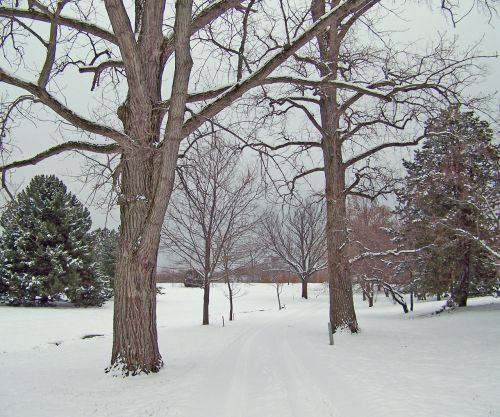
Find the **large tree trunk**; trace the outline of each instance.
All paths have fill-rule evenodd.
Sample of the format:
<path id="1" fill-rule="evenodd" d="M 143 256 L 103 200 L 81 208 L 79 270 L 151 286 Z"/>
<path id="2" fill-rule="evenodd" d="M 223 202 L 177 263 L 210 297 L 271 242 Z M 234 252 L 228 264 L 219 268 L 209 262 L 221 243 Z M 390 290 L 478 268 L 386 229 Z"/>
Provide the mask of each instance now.
<path id="1" fill-rule="evenodd" d="M 157 372 L 163 364 L 157 343 L 156 314 L 156 264 L 159 245 L 159 231 L 155 232 L 152 224 L 162 220 L 169 200 L 175 174 L 173 170 L 164 180 L 171 183 L 162 196 L 165 200 L 162 211 L 155 216 L 150 216 L 154 181 L 153 169 L 155 160 L 153 155 L 135 155 L 130 156 L 126 155 L 122 158 L 122 177 L 120 203 L 121 226 L 120 231 L 120 243 L 115 280 L 114 317 L 114 334 L 111 364 L 111 369 L 117 369 L 125 375 L 135 375 L 139 373 Z M 170 165 L 175 166 L 178 146 L 173 145 L 174 154 L 170 158 Z"/>
<path id="2" fill-rule="evenodd" d="M 333 332 L 342 328 L 349 328 L 352 333 L 356 333 L 358 328 L 353 301 L 352 285 L 348 269 L 348 262 L 346 258 L 347 229 L 346 206 L 345 173 L 346 168 L 343 162 L 342 143 L 339 133 L 340 123 L 340 115 L 338 110 L 337 89 L 331 85 L 323 89 L 320 98 L 321 125 L 323 134 L 322 145 L 325 179 L 325 193 L 327 213 L 326 231 L 328 262 L 330 309 L 330 320 Z M 317 39 L 322 61 L 329 64 L 320 70 L 322 76 L 328 76 L 332 81 L 336 78 L 339 70 L 340 50 L 341 39 L 337 32 L 338 22 L 334 21 L 327 32 L 319 35 Z M 323 0 L 313 0 L 311 9 L 314 22 L 318 20 L 325 12 L 327 3 Z"/>
<path id="3" fill-rule="evenodd" d="M 308 277 L 306 277 L 301 280 L 302 286 L 302 298 L 307 299 L 308 299 Z"/>
<path id="4" fill-rule="evenodd" d="M 358 332 L 358 327 L 353 300 L 352 283 L 349 275 L 348 264 L 346 257 L 347 229 L 345 183 L 345 171 L 342 161 L 341 144 L 336 133 L 331 139 L 324 141 L 323 148 L 325 171 L 327 214 L 327 227 L 326 232 L 328 251 L 329 286 L 330 298 L 330 320 L 334 333 L 337 329 L 348 328 L 353 333 Z"/>
<path id="5" fill-rule="evenodd" d="M 127 100 L 117 111 L 128 137 L 133 138 L 128 149 L 123 149 L 121 164 L 120 214 L 121 218 L 120 243 L 115 280 L 114 331 L 112 356 L 110 369 L 118 369 L 125 375 L 156 372 L 161 368 L 163 362 L 158 348 L 156 324 L 156 267 L 161 229 L 173 187 L 184 118 L 188 84 L 192 65 L 189 45 L 192 1 L 188 0 L 176 3 L 175 35 L 175 71 L 172 86 L 172 97 L 162 147 L 158 147 L 161 137 L 161 123 L 160 110 L 153 105 L 161 100 L 162 64 L 159 52 L 163 40 L 162 29 L 165 1 L 144 2 L 141 29 L 138 40 L 140 47 L 136 48 L 128 28 L 130 24 L 123 3 L 116 0 L 107 0 L 105 4 L 114 32 L 117 36 L 127 75 L 128 93 Z"/>

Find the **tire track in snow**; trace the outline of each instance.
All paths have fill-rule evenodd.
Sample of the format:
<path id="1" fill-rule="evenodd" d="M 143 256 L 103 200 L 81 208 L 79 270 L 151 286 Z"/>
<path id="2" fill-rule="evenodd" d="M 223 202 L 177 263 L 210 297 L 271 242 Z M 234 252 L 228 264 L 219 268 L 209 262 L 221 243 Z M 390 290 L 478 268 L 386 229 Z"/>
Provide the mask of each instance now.
<path id="1" fill-rule="evenodd" d="M 316 417 L 329 417 L 337 415 L 336 410 L 329 398 L 329 386 L 325 387 L 318 383 L 315 376 L 311 374 L 307 360 L 315 351 L 308 348 L 315 346 L 304 340 L 303 325 L 307 326 L 306 320 L 310 319 L 310 310 L 319 308 L 316 303 L 303 304 L 293 309 L 281 311 L 265 324 L 253 324 L 250 330 L 235 340 L 221 352 L 213 362 L 201 372 L 196 383 L 196 391 L 199 395 L 197 399 L 203 406 L 196 415 L 207 417 L 215 416 L 226 417 L 259 417 L 271 415 L 273 410 L 279 410 L 279 416 Z M 308 396 L 304 397 L 304 392 L 309 392 Z"/>

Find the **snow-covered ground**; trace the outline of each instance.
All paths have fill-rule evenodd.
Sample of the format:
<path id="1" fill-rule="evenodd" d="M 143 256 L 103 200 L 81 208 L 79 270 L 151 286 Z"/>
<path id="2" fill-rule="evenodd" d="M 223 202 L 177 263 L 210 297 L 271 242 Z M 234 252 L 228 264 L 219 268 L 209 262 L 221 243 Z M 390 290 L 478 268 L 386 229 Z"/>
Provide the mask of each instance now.
<path id="1" fill-rule="evenodd" d="M 415 312 L 404 316 L 400 307 L 381 295 L 371 310 L 357 298 L 357 312 L 362 331 L 359 335 L 335 334 L 335 346 L 329 346 L 327 333 L 328 299 L 322 285 L 312 285 L 310 300 L 300 300 L 300 286 L 285 286 L 282 296 L 286 309 L 278 311 L 274 288 L 269 285 L 243 285 L 244 296 L 236 300 L 236 321 L 222 326 L 222 315 L 227 316 L 227 302 L 221 285 L 212 290 L 211 326 L 201 326 L 202 290 L 165 285 L 165 295 L 158 297 L 158 321 L 160 344 L 165 366 L 159 374 L 126 378 L 113 377 L 103 371 L 109 361 L 112 339 L 112 302 L 101 308 L 78 309 L 66 308 L 24 308 L 0 307 L 0 417 L 88 417 L 92 416 L 113 417 L 235 417 L 412 416 L 473 417 L 500 416 L 500 299 L 486 298 L 470 300 L 470 307 L 437 315 L 431 315 L 442 303 L 433 301 L 417 303 Z M 103 337 L 81 339 L 86 334 L 103 334 Z"/>

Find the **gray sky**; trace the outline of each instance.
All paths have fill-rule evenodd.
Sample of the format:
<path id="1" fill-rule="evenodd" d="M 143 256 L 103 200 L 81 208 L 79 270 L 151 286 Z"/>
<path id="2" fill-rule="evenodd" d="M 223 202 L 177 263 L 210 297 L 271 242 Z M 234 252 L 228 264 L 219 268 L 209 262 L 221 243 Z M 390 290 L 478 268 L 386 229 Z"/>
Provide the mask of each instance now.
<path id="1" fill-rule="evenodd" d="M 415 3 L 399 6 L 398 16 L 388 13 L 384 23 L 390 29 L 408 28 L 393 35 L 403 42 L 414 42 L 422 45 L 437 39 L 440 33 L 449 36 L 457 36 L 461 47 L 466 48 L 480 41 L 482 42 L 481 51 L 491 56 L 498 52 L 498 42 L 500 35 L 498 28 L 499 19 L 494 17 L 490 24 L 487 16 L 474 10 L 454 28 L 438 7 L 441 2 L 433 2 L 436 6 L 433 11 L 426 3 Z M 88 197 L 92 188 L 83 184 L 77 177 L 81 174 L 82 158 L 76 155 L 65 155 L 53 158 L 42 163 L 35 167 L 28 167 L 12 171 L 10 177 L 14 189 L 24 187 L 34 175 L 52 173 L 58 175 L 79 198 L 83 203 L 89 203 Z M 58 143 L 60 133 L 51 122 L 33 124 L 29 122 L 23 122 L 14 132 L 15 149 L 11 159 L 21 156 L 26 157 L 32 155 L 48 146 Z M 73 77 L 65 78 L 65 85 L 59 85 L 69 99 L 75 96 L 70 103 L 71 107 L 88 114 L 90 109 L 95 107 L 95 93 L 90 93 L 91 76 L 83 76 L 75 72 Z M 483 61 L 489 68 L 489 74 L 484 81 L 474 86 L 474 93 L 492 93 L 500 89 L 500 60 L 496 58 Z M 116 208 L 110 213 L 96 207 L 91 207 L 93 227 L 117 227 L 120 219 Z M 27 48 L 27 55 L 35 62 L 39 59 L 40 48 L 36 44 L 31 48 Z M 499 117 L 500 99 L 497 95 L 492 104 L 494 115 Z M 391 159 L 400 159 L 401 156 L 408 157 L 411 151 L 405 150 L 397 152 Z M 381 2 L 384 7 L 395 9 L 397 2 Z M 0 59 L 0 66 L 6 69 L 7 65 L 2 55 Z M 75 135 L 68 130 L 63 130 L 64 136 Z M 5 86 L 0 85 L 0 94 L 4 92 Z M 467 5 L 463 2 L 464 10 L 468 10 Z M 24 78 L 30 78 L 27 73 Z"/>

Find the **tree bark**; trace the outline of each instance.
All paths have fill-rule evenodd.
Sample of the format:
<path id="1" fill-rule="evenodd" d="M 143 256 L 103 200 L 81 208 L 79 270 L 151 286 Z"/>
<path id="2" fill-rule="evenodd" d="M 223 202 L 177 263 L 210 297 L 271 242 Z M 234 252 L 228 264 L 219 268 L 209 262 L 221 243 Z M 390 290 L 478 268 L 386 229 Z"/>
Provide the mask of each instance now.
<path id="1" fill-rule="evenodd" d="M 352 284 L 349 274 L 347 257 L 345 252 L 347 241 L 346 195 L 345 182 L 346 167 L 343 162 L 342 147 L 342 141 L 339 134 L 340 122 L 340 115 L 338 110 L 337 87 L 329 86 L 322 90 L 322 94 L 320 98 L 320 109 L 322 133 L 322 148 L 324 164 L 326 209 L 327 215 L 326 229 L 329 281 L 330 319 L 333 334 L 337 329 L 348 328 L 353 333 L 357 333 L 358 327 L 353 300 Z M 328 68 L 320 71 L 322 76 L 329 76 L 331 80 L 336 80 L 339 70 L 340 48 L 341 39 L 338 34 L 338 21 L 334 19 L 329 30 L 317 36 L 317 40 L 322 61 L 327 63 Z M 312 0 L 312 8 L 313 21 L 318 19 L 325 13 L 326 2 L 322 0 Z"/>
<path id="2" fill-rule="evenodd" d="M 229 316 L 229 320 L 232 321 L 234 320 L 233 299 L 233 291 L 231 283 L 228 278 L 227 282 L 228 288 L 229 297 L 230 309 Z"/>
<path id="3" fill-rule="evenodd" d="M 156 262 L 159 240 L 149 246 L 145 240 L 146 219 L 150 208 L 152 169 L 152 158 L 144 158 L 124 156 L 122 160 L 123 172 L 120 205 L 121 226 L 120 231 L 120 248 L 118 255 L 115 282 L 114 317 L 114 334 L 111 363 L 111 368 L 119 369 L 125 375 L 135 375 L 142 372 L 146 373 L 159 371 L 163 364 L 157 342 L 156 317 Z"/>
<path id="4" fill-rule="evenodd" d="M 205 281 L 204 288 L 203 310 L 203 317 L 202 324 L 205 325 L 209 325 L 209 308 L 210 288 L 210 283 L 209 281 Z"/>
<path id="5" fill-rule="evenodd" d="M 115 279 L 114 332 L 112 355 L 110 369 L 119 369 L 123 375 L 158 372 L 164 363 L 158 349 L 156 322 L 156 268 L 161 228 L 173 188 L 186 102 L 188 84 L 192 63 L 189 46 L 189 29 L 191 21 L 191 0 L 176 4 L 175 41 L 176 59 L 172 90 L 173 97 L 164 136 L 163 148 L 156 147 L 160 140 L 161 124 L 160 112 L 152 104 L 160 100 L 162 67 L 158 50 L 163 40 L 161 25 L 165 5 L 164 1 L 144 3 L 143 28 L 139 38 L 145 40 L 138 49 L 123 4 L 115 0 L 108 0 L 105 4 L 124 59 L 129 93 L 124 104 L 118 108 L 118 116 L 122 122 L 127 136 L 134 139 L 129 147 L 123 151 L 121 161 L 121 186 L 119 199 L 121 223 L 119 252 Z"/>
<path id="6" fill-rule="evenodd" d="M 471 250 L 469 242 L 465 247 L 463 262 L 463 270 L 461 279 L 455 292 L 455 301 L 459 307 L 466 307 L 468 298 L 470 279 L 470 260 Z"/>
<path id="7" fill-rule="evenodd" d="M 334 332 L 338 329 L 347 328 L 353 333 L 358 332 L 358 327 L 353 300 L 352 283 L 349 275 L 347 258 L 345 253 L 347 238 L 346 200 L 345 189 L 345 168 L 342 161 L 341 143 L 336 132 L 322 143 L 325 168 L 325 190 L 327 209 L 327 225 L 326 232 L 328 252 L 328 260 L 330 307 L 330 321 Z M 322 110 L 322 114 L 331 106 L 326 106 Z"/>
<path id="8" fill-rule="evenodd" d="M 302 286 L 302 298 L 307 299 L 308 299 L 308 278 L 305 278 L 301 280 Z"/>

